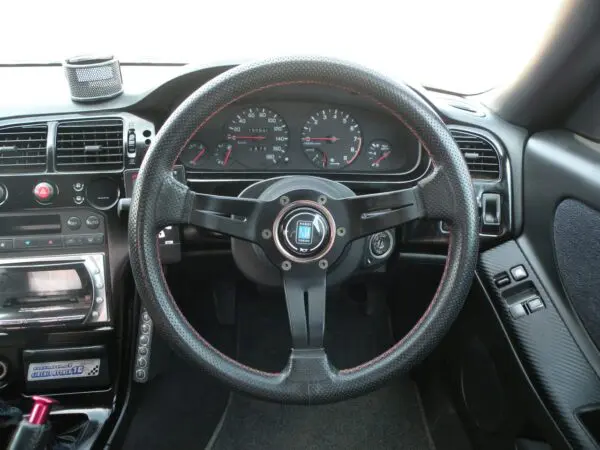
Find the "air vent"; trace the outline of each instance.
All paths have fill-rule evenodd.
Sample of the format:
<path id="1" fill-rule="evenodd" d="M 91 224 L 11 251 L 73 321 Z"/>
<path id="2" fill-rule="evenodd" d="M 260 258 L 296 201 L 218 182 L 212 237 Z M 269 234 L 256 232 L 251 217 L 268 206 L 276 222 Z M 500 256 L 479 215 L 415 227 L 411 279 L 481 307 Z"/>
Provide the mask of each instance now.
<path id="1" fill-rule="evenodd" d="M 103 119 L 103 120 L 68 122 L 63 122 L 58 125 L 56 141 L 56 168 L 60 171 L 88 171 L 117 170 L 123 168 L 124 153 L 123 138 L 123 123 L 121 119 Z"/>
<path id="2" fill-rule="evenodd" d="M 0 173 L 23 173 L 42 172 L 46 170 L 47 156 L 47 138 L 48 130 L 46 125 L 35 124 L 35 125 L 14 126 L 0 129 Z"/>
<path id="3" fill-rule="evenodd" d="M 470 173 L 473 179 L 494 180 L 500 179 L 500 169 L 499 158 L 497 150 L 491 142 L 482 136 L 468 132 L 456 130 L 451 130 L 451 133 L 464 156 Z"/>

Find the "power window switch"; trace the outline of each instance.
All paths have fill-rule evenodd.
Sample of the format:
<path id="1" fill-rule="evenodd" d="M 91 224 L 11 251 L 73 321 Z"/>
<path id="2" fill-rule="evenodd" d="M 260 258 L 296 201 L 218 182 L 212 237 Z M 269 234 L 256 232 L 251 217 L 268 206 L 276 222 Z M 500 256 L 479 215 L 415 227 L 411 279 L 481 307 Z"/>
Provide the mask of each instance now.
<path id="1" fill-rule="evenodd" d="M 542 300 L 538 297 L 528 300 L 527 304 L 528 308 L 531 313 L 535 312 L 539 310 L 544 309 L 545 306 Z"/>
<path id="2" fill-rule="evenodd" d="M 520 281 L 528 277 L 528 273 L 523 265 L 519 265 L 510 269 L 511 274 L 514 280 L 516 281 Z"/>
<path id="3" fill-rule="evenodd" d="M 519 304 L 512 305 L 510 308 L 510 312 L 513 318 L 517 319 L 523 317 L 527 315 L 527 311 L 522 303 L 517 303 Z"/>
<path id="4" fill-rule="evenodd" d="M 506 272 L 504 272 L 497 274 L 494 278 L 494 282 L 497 288 L 502 288 L 510 284 L 511 282 L 510 278 Z"/>

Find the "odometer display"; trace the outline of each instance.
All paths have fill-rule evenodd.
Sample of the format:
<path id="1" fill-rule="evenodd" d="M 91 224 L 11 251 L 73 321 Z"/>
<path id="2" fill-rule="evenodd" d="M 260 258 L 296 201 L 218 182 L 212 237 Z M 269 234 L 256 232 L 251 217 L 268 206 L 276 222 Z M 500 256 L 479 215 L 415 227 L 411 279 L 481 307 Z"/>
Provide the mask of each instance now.
<path id="1" fill-rule="evenodd" d="M 310 117 L 302 129 L 301 141 L 306 155 L 317 167 L 329 169 L 340 169 L 353 163 L 360 153 L 362 146 L 362 134 L 359 126 L 353 117 L 341 110 L 331 108 L 319 111 Z"/>
<path id="2" fill-rule="evenodd" d="M 269 109 L 262 107 L 250 107 L 241 111 L 233 117 L 227 126 L 227 139 L 233 146 L 232 157 L 239 163 L 245 166 L 255 167 L 257 162 L 260 161 L 259 165 L 266 166 L 280 163 L 286 160 L 285 154 L 289 144 L 289 131 L 286 123 L 280 115 Z"/>

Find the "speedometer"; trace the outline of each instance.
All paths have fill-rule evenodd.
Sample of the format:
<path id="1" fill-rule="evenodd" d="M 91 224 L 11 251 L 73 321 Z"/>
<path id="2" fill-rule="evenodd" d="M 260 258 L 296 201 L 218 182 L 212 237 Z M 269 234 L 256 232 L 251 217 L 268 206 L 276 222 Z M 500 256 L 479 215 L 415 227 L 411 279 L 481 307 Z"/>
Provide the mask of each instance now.
<path id="1" fill-rule="evenodd" d="M 289 142 L 289 131 L 287 125 L 281 116 L 268 108 L 260 107 L 250 107 L 239 112 L 230 122 L 227 127 L 227 140 L 233 144 L 233 154 L 236 161 L 248 167 L 271 165 L 287 161 L 286 154 Z"/>
<path id="2" fill-rule="evenodd" d="M 337 109 L 323 109 L 310 117 L 303 127 L 301 138 L 305 153 L 316 166 L 329 169 L 339 169 L 352 163 L 359 155 L 362 145 L 362 134 L 360 128 L 354 118 L 344 111 Z"/>

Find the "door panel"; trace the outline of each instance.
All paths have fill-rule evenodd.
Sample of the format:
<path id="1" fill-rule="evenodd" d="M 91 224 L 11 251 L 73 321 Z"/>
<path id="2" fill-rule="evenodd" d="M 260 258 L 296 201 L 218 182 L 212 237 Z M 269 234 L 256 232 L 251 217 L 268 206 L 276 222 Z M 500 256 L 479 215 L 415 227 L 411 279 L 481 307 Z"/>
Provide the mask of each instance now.
<path id="1" fill-rule="evenodd" d="M 592 338 L 600 341 L 600 146 L 566 131 L 551 131 L 535 135 L 528 141 L 523 160 L 524 221 L 523 234 L 517 239 L 483 253 L 480 262 L 480 271 L 514 340 L 524 366 L 548 409 L 563 432 L 575 448 L 599 448 L 598 443 L 581 421 L 580 412 L 592 408 L 600 407 L 600 354 Z M 522 263 L 528 274 L 528 278 L 517 282 L 513 278 L 510 285 L 499 288 L 495 285 L 494 277 Z M 545 306 L 536 312 L 529 312 L 528 303 L 537 293 Z M 516 319 L 519 304 L 525 305 L 525 315 Z"/>

